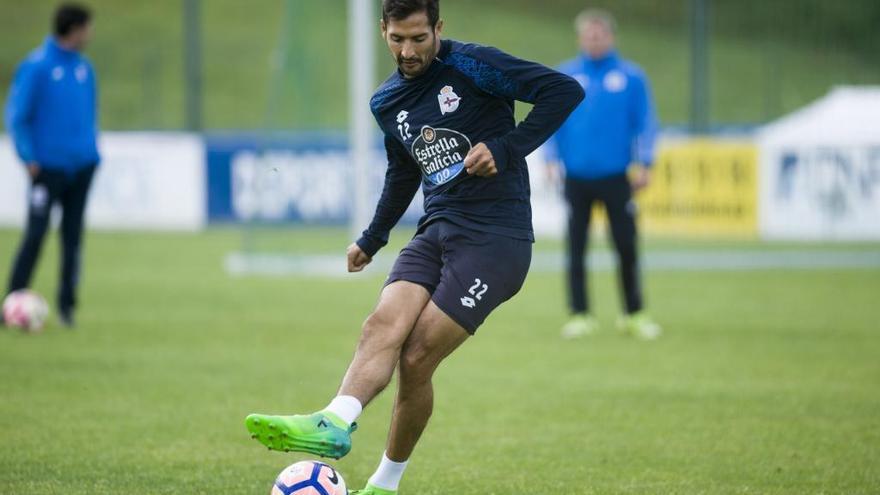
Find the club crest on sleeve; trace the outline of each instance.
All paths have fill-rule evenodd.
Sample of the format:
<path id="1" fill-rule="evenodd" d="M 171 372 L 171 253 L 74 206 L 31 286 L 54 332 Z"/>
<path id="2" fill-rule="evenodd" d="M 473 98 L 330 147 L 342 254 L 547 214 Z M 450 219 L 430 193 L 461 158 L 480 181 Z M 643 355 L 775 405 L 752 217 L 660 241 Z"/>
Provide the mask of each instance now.
<path id="1" fill-rule="evenodd" d="M 438 100 L 442 116 L 448 113 L 455 112 L 459 107 L 461 99 L 454 91 L 452 86 L 447 85 L 442 88 L 438 96 Z"/>

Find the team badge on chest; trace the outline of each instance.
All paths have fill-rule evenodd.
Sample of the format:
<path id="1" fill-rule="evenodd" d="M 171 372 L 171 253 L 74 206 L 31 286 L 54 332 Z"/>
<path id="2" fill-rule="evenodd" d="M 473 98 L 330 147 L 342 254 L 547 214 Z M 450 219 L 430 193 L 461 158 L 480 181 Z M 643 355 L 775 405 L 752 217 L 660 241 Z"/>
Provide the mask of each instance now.
<path id="1" fill-rule="evenodd" d="M 453 87 L 447 85 L 442 88 L 438 96 L 438 100 L 442 116 L 448 113 L 455 112 L 459 107 L 461 99 L 454 91 Z"/>
<path id="2" fill-rule="evenodd" d="M 620 92 L 626 89 L 627 83 L 626 77 L 621 71 L 613 70 L 608 72 L 604 78 L 603 83 L 604 88 L 609 92 L 615 93 Z"/>
<path id="3" fill-rule="evenodd" d="M 464 169 L 463 162 L 471 148 L 471 143 L 467 136 L 455 130 L 442 128 L 435 128 L 425 125 L 411 146 L 411 153 L 420 167 L 425 178 L 434 185 L 440 185 L 448 182 L 457 177 Z"/>

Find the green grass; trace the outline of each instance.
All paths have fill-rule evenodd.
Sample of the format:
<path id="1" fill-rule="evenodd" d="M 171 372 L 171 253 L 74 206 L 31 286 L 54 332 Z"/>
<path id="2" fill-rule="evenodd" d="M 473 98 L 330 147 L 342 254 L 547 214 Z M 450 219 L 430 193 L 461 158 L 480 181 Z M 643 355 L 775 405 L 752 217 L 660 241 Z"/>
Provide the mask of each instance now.
<path id="1" fill-rule="evenodd" d="M 640 343 L 607 332 L 572 344 L 556 337 L 565 317 L 561 276 L 533 272 L 520 296 L 494 314 L 476 336 L 442 366 L 436 381 L 436 411 L 402 485 L 403 494 L 823 494 L 870 494 L 880 486 L 880 391 L 880 336 L 877 329 L 880 270 L 823 270 L 819 271 L 651 272 L 646 283 L 653 314 L 667 327 L 667 336 L 655 343 Z M 267 494 L 277 471 L 301 457 L 266 451 L 248 438 L 242 422 L 246 413 L 311 411 L 329 400 L 353 351 L 360 324 L 374 303 L 384 274 L 373 273 L 341 279 L 228 277 L 221 269 L 223 256 L 241 246 L 237 231 L 213 230 L 200 234 L 88 234 L 79 328 L 71 332 L 52 326 L 39 336 L 0 330 L 0 494 Z M 370 475 L 383 449 L 393 387 L 364 412 L 353 452 L 337 466 L 355 488 Z M 611 273 L 596 275 L 593 284 L 600 321 L 610 328 L 619 307 Z M 345 235 L 290 230 L 294 249 L 344 247 Z M 57 252 L 51 238 L 34 286 L 45 295 L 54 293 Z M 0 277 L 4 278 L 19 233 L 0 230 Z"/>
<path id="2" fill-rule="evenodd" d="M 270 96 L 274 60 L 278 60 L 285 18 L 284 1 L 204 0 L 203 5 L 204 122 L 208 129 L 249 129 L 266 127 L 295 128 L 345 128 L 347 120 L 347 52 L 345 0 L 293 1 L 295 23 L 290 30 L 290 65 L 277 96 Z M 827 19 L 817 19 L 811 44 L 793 42 L 786 35 L 788 27 L 802 23 L 790 13 L 799 9 L 794 0 L 776 6 L 778 17 L 767 38 L 729 30 L 716 32 L 711 39 L 711 109 L 714 122 L 760 122 L 797 108 L 825 93 L 832 85 L 845 83 L 880 84 L 880 71 L 872 56 L 861 56 L 841 48 L 832 32 L 842 27 Z M 184 126 L 182 4 L 180 0 L 137 2 L 130 0 L 89 0 L 96 13 L 96 37 L 89 51 L 101 81 L 101 118 L 104 129 L 180 128 Z M 498 0 L 491 2 L 445 2 L 442 7 L 448 37 L 494 45 L 522 57 L 553 65 L 573 56 L 576 50 L 571 18 L 582 5 L 512 5 Z M 651 79 L 661 119 L 666 124 L 687 122 L 689 114 L 690 55 L 687 13 L 680 3 L 670 7 L 662 22 L 622 16 L 619 40 L 623 54 L 644 66 Z M 18 61 L 44 38 L 55 0 L 0 0 L 0 97 L 5 99 L 9 80 Z M 377 85 L 394 67 L 377 33 Z M 764 22 L 741 13 L 745 25 Z M 271 107 L 274 113 L 270 120 L 266 114 Z M 521 117 L 528 108 L 524 106 L 518 112 Z"/>

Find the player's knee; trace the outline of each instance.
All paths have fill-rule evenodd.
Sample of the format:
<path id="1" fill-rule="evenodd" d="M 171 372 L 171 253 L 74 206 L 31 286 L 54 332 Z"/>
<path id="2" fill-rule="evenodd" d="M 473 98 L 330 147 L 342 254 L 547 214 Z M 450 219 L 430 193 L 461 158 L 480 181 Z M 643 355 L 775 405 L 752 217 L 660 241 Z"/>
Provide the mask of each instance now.
<path id="1" fill-rule="evenodd" d="M 422 382 L 430 380 L 436 365 L 436 360 L 430 347 L 422 344 L 411 344 L 405 346 L 401 352 L 400 363 L 401 378 L 410 381 Z"/>
<path id="2" fill-rule="evenodd" d="M 627 257 L 634 256 L 637 249 L 637 242 L 635 236 L 619 234 L 614 236 L 614 246 L 620 257 Z"/>
<path id="3" fill-rule="evenodd" d="M 25 238 L 26 242 L 34 243 L 38 243 L 42 241 L 46 234 L 48 229 L 48 222 L 40 222 L 36 223 L 33 223 L 27 226 L 25 233 Z"/>
<path id="4" fill-rule="evenodd" d="M 636 259 L 636 247 L 635 243 L 629 242 L 624 242 L 617 245 L 618 254 L 621 260 L 625 262 L 630 262 Z"/>
<path id="5" fill-rule="evenodd" d="M 398 327 L 402 324 L 395 319 L 379 312 L 372 312 L 363 323 L 360 341 L 360 347 L 383 348 L 400 347 L 403 342 L 398 342 L 395 337 L 401 333 Z"/>

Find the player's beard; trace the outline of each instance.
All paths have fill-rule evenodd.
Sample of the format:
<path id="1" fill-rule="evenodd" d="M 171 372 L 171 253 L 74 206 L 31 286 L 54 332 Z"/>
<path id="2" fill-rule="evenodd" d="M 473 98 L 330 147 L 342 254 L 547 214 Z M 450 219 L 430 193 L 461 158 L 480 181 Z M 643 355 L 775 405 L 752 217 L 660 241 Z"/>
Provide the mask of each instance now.
<path id="1" fill-rule="evenodd" d="M 434 36 L 431 48 L 427 55 L 423 57 L 421 56 L 412 57 L 405 59 L 401 56 L 398 56 L 396 60 L 400 71 L 408 78 L 414 78 L 423 74 L 430 66 L 434 58 L 437 51 L 437 37 Z M 405 63 L 407 62 L 412 62 L 409 64 Z"/>

